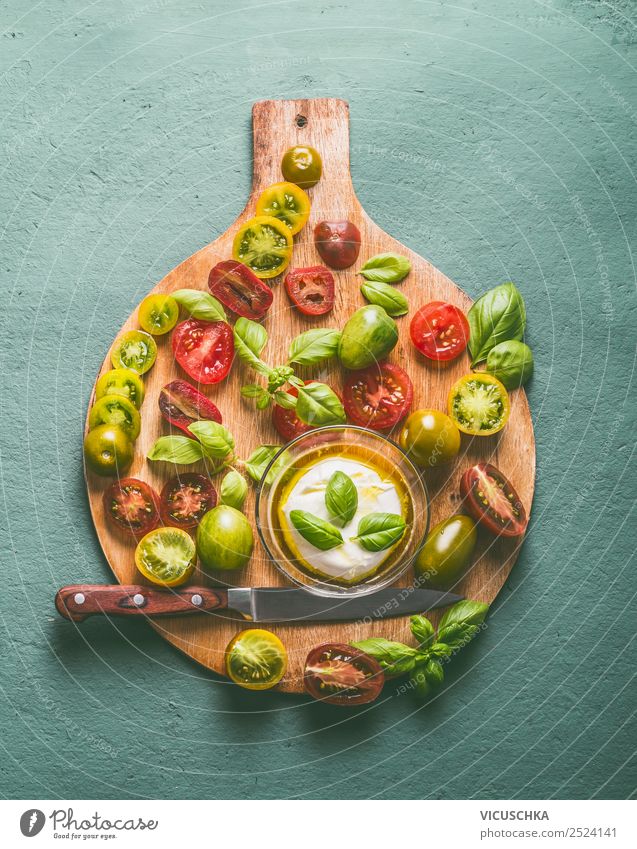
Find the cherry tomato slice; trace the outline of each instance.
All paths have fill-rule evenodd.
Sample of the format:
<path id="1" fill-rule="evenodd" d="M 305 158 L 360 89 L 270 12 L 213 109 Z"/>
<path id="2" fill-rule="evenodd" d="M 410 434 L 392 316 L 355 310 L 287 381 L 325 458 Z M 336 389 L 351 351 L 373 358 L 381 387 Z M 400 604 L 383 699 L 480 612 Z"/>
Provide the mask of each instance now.
<path id="1" fill-rule="evenodd" d="M 392 428 L 409 412 L 413 399 L 413 384 L 406 372 L 399 366 L 388 363 L 379 363 L 362 370 L 349 373 L 345 380 L 343 404 L 348 417 L 354 424 L 378 430 L 386 430 Z"/>
<path id="2" fill-rule="evenodd" d="M 448 398 L 448 411 L 459 430 L 469 435 L 486 436 L 499 432 L 505 426 L 510 414 L 510 402 L 505 388 L 499 380 L 488 373 L 478 372 L 465 375 L 452 386 Z"/>
<path id="3" fill-rule="evenodd" d="M 433 301 L 423 306 L 414 314 L 410 326 L 410 333 L 413 344 L 427 358 L 438 361 L 446 361 L 454 359 L 464 351 L 468 343 L 470 331 L 468 322 L 463 312 L 457 307 L 451 304 L 439 301 Z"/>
<path id="4" fill-rule="evenodd" d="M 226 377 L 230 369 L 234 354 L 234 340 L 231 327 L 226 322 L 210 322 L 194 319 L 189 319 L 179 324 L 175 329 L 172 339 L 173 354 L 178 363 L 193 380 L 200 384 L 215 384 Z"/>
<path id="5" fill-rule="evenodd" d="M 193 437 L 192 433 L 188 429 L 189 425 L 196 421 L 209 420 L 222 423 L 222 417 L 216 405 L 189 383 L 182 380 L 175 380 L 168 384 L 161 390 L 158 403 L 161 414 L 167 422 L 185 432 L 188 436 Z"/>
<path id="6" fill-rule="evenodd" d="M 170 479 L 163 488 L 161 494 L 161 505 L 160 509 L 163 522 L 167 525 L 188 529 L 196 527 L 206 513 L 216 505 L 217 499 L 217 494 L 210 480 L 203 475 L 195 473 L 178 474 Z"/>
<path id="7" fill-rule="evenodd" d="M 373 658 L 349 645 L 332 643 L 327 643 L 318 646 L 311 650 L 307 657 L 305 665 L 304 684 L 306 691 L 315 699 L 331 704 L 349 706 L 356 706 L 374 701 L 381 693 L 385 678 L 384 673 L 379 663 Z"/>
<path id="8" fill-rule="evenodd" d="M 154 294 L 146 297 L 139 306 L 138 315 L 139 324 L 143 330 L 153 335 L 164 335 L 174 328 L 178 320 L 179 314 L 179 304 L 170 295 L 162 294 Z"/>
<path id="9" fill-rule="evenodd" d="M 265 284 L 244 264 L 233 260 L 227 260 L 216 264 L 210 271 L 208 285 L 210 292 L 229 309 L 239 315 L 252 320 L 257 320 L 263 317 L 272 304 L 273 298 L 272 290 Z"/>
<path id="10" fill-rule="evenodd" d="M 261 279 L 267 279 L 277 276 L 287 268 L 291 258 L 293 246 L 292 234 L 288 226 L 283 222 L 271 216 L 256 216 L 246 222 L 240 227 L 233 240 L 232 254 L 234 259 L 245 264 Z"/>
<path id="11" fill-rule="evenodd" d="M 252 690 L 266 690 L 278 684 L 283 677 L 287 668 L 287 653 L 281 640 L 273 633 L 264 629 L 255 628 L 242 631 L 233 638 L 226 648 L 225 659 L 227 673 L 232 681 L 242 687 Z"/>
<path id="12" fill-rule="evenodd" d="M 518 537 L 524 534 L 528 521 L 525 509 L 517 493 L 506 477 L 493 464 L 479 463 L 468 469 L 463 475 L 460 488 L 463 501 L 466 508 L 477 521 L 494 534 L 506 537 Z"/>
<path id="13" fill-rule="evenodd" d="M 344 269 L 352 265 L 358 257 L 361 243 L 361 236 L 357 227 L 352 223 L 346 220 L 339 221 L 321 221 L 315 226 L 314 233 L 315 245 L 323 261 L 330 267 L 336 269 Z"/>
<path id="14" fill-rule="evenodd" d="M 275 217 L 285 223 L 293 235 L 299 232 L 306 223 L 310 213 L 310 199 L 303 189 L 291 182 L 279 182 L 268 187 L 261 193 L 256 204 L 256 214 Z"/>
<path id="15" fill-rule="evenodd" d="M 308 268 L 296 269 L 288 273 L 285 278 L 285 287 L 288 295 L 293 303 L 302 314 L 310 316 L 324 315 L 330 312 L 334 305 L 335 290 L 333 274 L 323 266 L 315 266 Z"/>
<path id="16" fill-rule="evenodd" d="M 157 494 L 146 482 L 132 478 L 124 478 L 112 483 L 104 492 L 103 501 L 105 514 L 109 522 L 118 529 L 132 536 L 144 535 L 158 526 L 160 522 L 160 503 Z"/>

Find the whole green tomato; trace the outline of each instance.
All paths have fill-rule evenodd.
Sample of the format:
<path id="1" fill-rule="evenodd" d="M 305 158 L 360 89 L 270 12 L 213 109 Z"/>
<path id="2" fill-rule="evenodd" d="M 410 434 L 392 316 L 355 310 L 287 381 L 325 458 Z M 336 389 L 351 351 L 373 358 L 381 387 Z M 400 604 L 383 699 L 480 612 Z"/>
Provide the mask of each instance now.
<path id="1" fill-rule="evenodd" d="M 343 329 L 339 343 L 338 352 L 339 359 L 344 367 L 354 370 L 366 368 L 387 356 L 397 343 L 398 339 L 398 331 L 396 323 L 379 305 L 368 305 L 357 310 L 350 318 Z"/>
<path id="2" fill-rule="evenodd" d="M 431 468 L 449 462 L 457 455 L 460 448 L 460 433 L 457 427 L 450 417 L 440 411 L 431 409 L 416 410 L 407 418 L 401 431 L 399 440 L 402 448 L 418 466 Z"/>
<path id="3" fill-rule="evenodd" d="M 447 589 L 455 585 L 462 577 L 468 568 L 477 540 L 476 522 L 469 517 L 462 515 L 454 515 L 441 522 L 430 531 L 416 561 L 415 570 L 421 585 L 427 584 L 442 589 Z"/>
<path id="4" fill-rule="evenodd" d="M 86 464 L 92 471 L 101 476 L 118 476 L 131 465 L 134 455 L 134 446 L 131 440 L 119 425 L 101 424 L 93 428 L 86 436 L 84 442 L 84 455 Z"/>
<path id="5" fill-rule="evenodd" d="M 218 505 L 205 514 L 198 527 L 196 544 L 200 561 L 204 568 L 216 570 L 235 570 L 244 567 L 251 556 L 254 542 L 252 528 L 243 513 L 229 505 Z"/>
<path id="6" fill-rule="evenodd" d="M 291 182 L 305 189 L 313 187 L 320 179 L 322 172 L 322 159 L 317 150 L 309 146 L 296 146 L 288 149 L 283 156 L 281 166 L 282 173 L 286 181 Z"/>

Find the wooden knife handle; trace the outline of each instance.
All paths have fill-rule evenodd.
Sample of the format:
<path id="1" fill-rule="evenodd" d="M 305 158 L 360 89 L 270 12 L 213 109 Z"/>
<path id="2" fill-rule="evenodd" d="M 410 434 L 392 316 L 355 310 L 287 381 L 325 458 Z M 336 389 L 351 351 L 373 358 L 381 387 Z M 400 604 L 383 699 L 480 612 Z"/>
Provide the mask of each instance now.
<path id="1" fill-rule="evenodd" d="M 226 590 L 206 587 L 169 588 L 163 589 L 139 585 L 72 585 L 61 588 L 56 594 L 55 604 L 58 611 L 64 618 L 78 622 L 93 614 L 158 616 L 165 615 L 178 615 L 223 609 L 227 609 L 228 595 Z"/>

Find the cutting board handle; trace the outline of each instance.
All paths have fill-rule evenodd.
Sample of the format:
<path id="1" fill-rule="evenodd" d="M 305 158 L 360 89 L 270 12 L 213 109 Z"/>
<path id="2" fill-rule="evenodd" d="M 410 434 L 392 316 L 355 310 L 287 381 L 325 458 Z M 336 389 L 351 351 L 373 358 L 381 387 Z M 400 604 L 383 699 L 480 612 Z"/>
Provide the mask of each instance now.
<path id="1" fill-rule="evenodd" d="M 284 180 L 280 169 L 282 156 L 289 147 L 297 145 L 310 145 L 318 150 L 323 160 L 323 173 L 320 183 L 311 192 L 353 194 L 349 165 L 349 106 L 347 102 L 336 98 L 319 98 L 292 100 L 267 100 L 254 103 L 252 112 L 254 154 L 252 196 L 258 195 L 267 185 Z"/>

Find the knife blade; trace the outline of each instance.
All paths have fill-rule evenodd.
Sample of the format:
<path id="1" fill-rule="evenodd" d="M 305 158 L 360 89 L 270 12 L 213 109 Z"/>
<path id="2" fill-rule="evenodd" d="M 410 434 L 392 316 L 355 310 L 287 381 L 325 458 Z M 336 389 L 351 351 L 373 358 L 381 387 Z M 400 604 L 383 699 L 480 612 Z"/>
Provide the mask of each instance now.
<path id="1" fill-rule="evenodd" d="M 162 589 L 139 585 L 72 585 L 61 588 L 56 594 L 55 603 L 58 612 L 65 618 L 77 622 L 95 614 L 160 616 L 205 613 L 216 615 L 225 610 L 234 610 L 250 621 L 268 623 L 324 621 L 372 620 L 413 614 L 452 604 L 462 599 L 460 595 L 435 590 L 411 587 L 386 589 L 359 597 L 336 597 L 320 596 L 300 589 L 286 588 L 215 588 L 198 586 L 184 588 Z"/>

